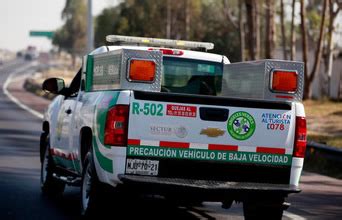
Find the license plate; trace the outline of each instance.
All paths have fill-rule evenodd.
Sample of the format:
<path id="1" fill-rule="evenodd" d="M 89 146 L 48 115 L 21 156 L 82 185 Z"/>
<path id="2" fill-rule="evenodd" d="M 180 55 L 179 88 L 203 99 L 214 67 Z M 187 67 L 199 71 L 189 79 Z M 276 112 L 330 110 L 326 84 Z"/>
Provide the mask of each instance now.
<path id="1" fill-rule="evenodd" d="M 147 175 L 154 176 L 158 175 L 159 161 L 153 160 L 149 160 L 131 159 L 127 159 L 126 164 L 126 173 L 129 174 Z"/>

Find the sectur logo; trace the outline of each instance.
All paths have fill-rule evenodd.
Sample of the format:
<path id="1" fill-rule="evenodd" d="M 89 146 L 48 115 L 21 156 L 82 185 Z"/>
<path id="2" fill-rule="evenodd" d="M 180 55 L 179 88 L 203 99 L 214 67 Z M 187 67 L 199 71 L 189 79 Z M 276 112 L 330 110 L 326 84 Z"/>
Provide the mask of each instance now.
<path id="1" fill-rule="evenodd" d="M 236 112 L 230 116 L 230 117 L 227 124 L 227 129 L 229 133 L 234 139 L 239 140 L 245 140 L 251 137 L 255 131 L 255 127 L 256 127 L 254 118 L 248 113 L 247 112 L 239 111 L 240 112 Z"/>

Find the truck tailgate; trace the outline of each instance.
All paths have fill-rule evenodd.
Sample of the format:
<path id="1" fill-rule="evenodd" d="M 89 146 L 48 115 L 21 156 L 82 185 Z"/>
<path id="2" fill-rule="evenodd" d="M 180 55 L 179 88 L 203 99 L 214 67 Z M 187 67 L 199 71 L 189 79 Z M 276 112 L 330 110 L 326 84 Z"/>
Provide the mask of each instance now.
<path id="1" fill-rule="evenodd" d="M 286 103 L 249 100 L 245 100 L 177 94 L 142 92 L 134 91 L 130 103 L 127 153 L 126 174 L 149 175 L 163 177 L 182 177 L 197 179 L 206 179 L 282 183 L 288 183 L 291 169 L 295 124 L 295 113 L 290 104 Z"/>

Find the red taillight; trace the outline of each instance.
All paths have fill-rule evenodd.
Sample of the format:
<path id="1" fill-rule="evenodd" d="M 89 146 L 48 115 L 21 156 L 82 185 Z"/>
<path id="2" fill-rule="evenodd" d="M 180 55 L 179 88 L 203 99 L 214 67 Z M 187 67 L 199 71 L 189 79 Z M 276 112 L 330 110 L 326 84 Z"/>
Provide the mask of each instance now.
<path id="1" fill-rule="evenodd" d="M 152 48 L 147 49 L 150 50 L 157 50 L 161 51 L 164 55 L 171 55 L 180 56 L 184 54 L 185 53 L 181 50 L 168 49 L 162 48 L 158 49 Z"/>
<path id="2" fill-rule="evenodd" d="M 296 157 L 304 158 L 306 149 L 307 139 L 306 140 L 307 134 L 306 121 L 305 117 L 296 117 L 296 125 L 295 134 L 294 149 L 293 156 Z"/>
<path id="3" fill-rule="evenodd" d="M 297 72 L 293 71 L 274 70 L 272 73 L 272 80 L 271 89 L 276 92 L 283 92 L 287 93 L 296 92 L 297 88 L 297 81 L 298 79 L 297 74 L 298 76 Z"/>
<path id="4" fill-rule="evenodd" d="M 128 123 L 129 107 L 128 105 L 116 105 L 108 111 L 107 116 L 105 128 L 104 139 L 104 144 L 108 145 L 119 146 L 126 146 L 127 144 Z"/>

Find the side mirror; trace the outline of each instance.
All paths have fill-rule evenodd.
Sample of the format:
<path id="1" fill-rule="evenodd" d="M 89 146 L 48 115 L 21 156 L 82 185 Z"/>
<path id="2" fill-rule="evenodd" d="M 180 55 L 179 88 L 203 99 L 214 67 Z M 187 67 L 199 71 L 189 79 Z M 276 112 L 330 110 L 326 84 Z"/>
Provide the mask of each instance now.
<path id="1" fill-rule="evenodd" d="M 65 87 L 65 83 L 63 79 L 57 78 L 49 78 L 44 81 L 42 85 L 42 89 L 47 92 L 49 92 L 55 94 L 60 94 L 60 93 Z"/>

